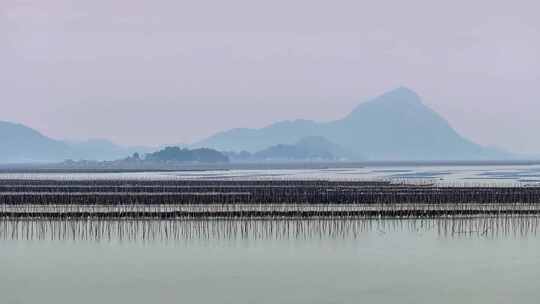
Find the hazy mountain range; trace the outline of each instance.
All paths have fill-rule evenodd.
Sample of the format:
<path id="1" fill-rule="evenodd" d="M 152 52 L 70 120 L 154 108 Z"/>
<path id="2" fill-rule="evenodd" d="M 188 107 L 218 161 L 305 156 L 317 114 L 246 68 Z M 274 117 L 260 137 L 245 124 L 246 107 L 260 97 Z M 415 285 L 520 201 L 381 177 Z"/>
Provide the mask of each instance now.
<path id="1" fill-rule="evenodd" d="M 329 122 L 318 122 L 307 120 L 282 121 L 261 129 L 234 129 L 219 133 L 195 144 L 195 146 L 207 147 L 225 151 L 235 150 L 253 152 L 280 144 L 292 144 L 308 136 L 320 136 L 348 151 L 352 160 L 471 160 L 504 159 L 511 158 L 510 154 L 496 149 L 484 147 L 474 143 L 457 133 L 444 118 L 423 104 L 419 96 L 410 89 L 401 87 L 359 105 L 348 115 L 341 119 Z"/>
<path id="2" fill-rule="evenodd" d="M 62 161 L 68 159 L 108 160 L 122 158 L 135 152 L 149 152 L 154 149 L 144 147 L 123 147 L 106 140 L 97 139 L 77 142 L 73 141 L 64 141 L 52 139 L 35 130 L 20 124 L 8 122 L 0 121 L 0 162 L 5 163 L 40 162 L 47 162 Z"/>
<path id="3" fill-rule="evenodd" d="M 260 129 L 233 129 L 216 134 L 190 146 L 194 148 L 203 147 L 227 152 L 232 159 L 250 157 L 258 160 L 299 159 L 348 160 L 502 160 L 512 158 L 511 154 L 476 144 L 457 133 L 446 120 L 424 104 L 416 93 L 406 88 L 398 88 L 359 105 L 348 115 L 341 119 L 329 122 L 318 122 L 307 120 L 282 121 Z M 0 163 L 35 162 L 51 162 L 69 159 L 110 160 L 123 158 L 135 152 L 143 153 L 152 152 L 159 148 L 139 147 L 121 147 L 107 140 L 93 140 L 78 142 L 71 142 L 52 139 L 30 128 L 19 124 L 0 121 Z"/>

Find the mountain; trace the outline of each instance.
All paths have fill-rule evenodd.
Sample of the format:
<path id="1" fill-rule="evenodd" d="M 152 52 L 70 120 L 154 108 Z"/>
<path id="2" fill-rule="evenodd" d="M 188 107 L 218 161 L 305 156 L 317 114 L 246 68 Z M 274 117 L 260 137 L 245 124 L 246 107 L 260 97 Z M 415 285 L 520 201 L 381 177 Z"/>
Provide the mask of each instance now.
<path id="1" fill-rule="evenodd" d="M 68 159 L 109 160 L 121 158 L 125 157 L 137 151 L 142 152 L 150 152 L 149 148 L 140 147 L 130 148 L 122 147 L 105 140 L 91 140 L 80 142 L 69 142 L 52 139 L 29 127 L 15 123 L 0 121 L 0 163 L 48 162 L 56 162 Z"/>
<path id="2" fill-rule="evenodd" d="M 296 143 L 292 145 L 284 144 L 280 144 L 269 147 L 253 154 L 253 158 L 257 160 L 286 160 L 290 161 L 299 160 L 324 160 L 329 161 L 342 159 L 346 154 L 340 147 L 329 141 L 325 138 L 320 136 L 309 136 L 301 139 Z"/>
<path id="3" fill-rule="evenodd" d="M 203 147 L 207 146 L 222 151 L 243 151 L 256 152 L 267 148 L 273 145 L 284 144 L 294 144 L 304 137 L 313 136 L 321 136 L 318 131 L 319 125 L 313 121 L 303 120 L 297 120 L 293 121 L 287 121 L 279 122 L 262 129 L 255 129 L 239 128 L 219 133 L 207 139 L 193 145 L 197 147 Z"/>
<path id="4" fill-rule="evenodd" d="M 12 162 L 46 161 L 55 160 L 60 160 L 59 156 L 67 156 L 70 152 L 70 148 L 66 143 L 48 138 L 37 131 L 19 124 L 8 122 L 0 121 L 0 161 L 5 163 Z"/>
<path id="5" fill-rule="evenodd" d="M 339 120 L 321 123 L 307 120 L 286 121 L 277 123 L 261 129 L 234 129 L 219 133 L 195 144 L 195 146 L 203 146 L 228 151 L 232 150 L 253 152 L 280 144 L 293 144 L 303 138 L 311 136 L 321 136 L 350 152 L 351 159 L 356 160 L 364 158 L 371 160 L 467 160 L 508 159 L 510 155 L 500 151 L 478 145 L 458 134 L 445 119 L 425 105 L 417 94 L 408 88 L 400 87 L 359 105 L 347 116 Z"/>
<path id="6" fill-rule="evenodd" d="M 325 157 L 323 146 L 333 145 L 340 148 L 340 153 L 333 152 L 339 159 L 358 160 L 501 160 L 513 158 L 514 156 L 494 148 L 489 148 L 478 145 L 458 134 L 445 119 L 425 105 L 416 93 L 406 88 L 398 88 L 357 106 L 350 114 L 341 119 L 324 123 L 305 120 L 285 121 L 279 122 L 262 129 L 234 129 L 219 133 L 191 146 L 195 148 L 207 147 L 221 151 L 249 151 L 248 155 L 259 152 L 268 156 L 276 155 L 286 156 L 296 153 L 297 157 L 312 157 L 313 151 L 318 151 L 317 157 Z M 67 159 L 108 160 L 123 158 L 135 152 L 147 153 L 154 149 L 142 147 L 129 148 L 119 146 L 107 140 L 91 140 L 83 142 L 68 142 L 52 139 L 35 130 L 20 124 L 0 121 L 0 163 L 43 162 L 55 162 Z M 320 147 L 309 146 L 319 141 Z"/>
<path id="7" fill-rule="evenodd" d="M 304 137 L 294 144 L 280 144 L 271 146 L 254 153 L 250 153 L 246 151 L 238 152 L 230 152 L 226 153 L 232 160 L 242 162 L 246 161 L 250 162 L 267 161 L 334 161 L 348 158 L 349 156 L 347 152 L 337 145 L 320 136 L 311 136 L 307 137 Z"/>
<path id="8" fill-rule="evenodd" d="M 147 154 L 144 161 L 157 162 L 187 162 L 210 163 L 224 163 L 229 161 L 229 158 L 225 155 L 218 151 L 211 149 L 202 148 L 198 149 L 182 149 L 178 147 L 166 147 L 159 151 L 152 153 Z"/>

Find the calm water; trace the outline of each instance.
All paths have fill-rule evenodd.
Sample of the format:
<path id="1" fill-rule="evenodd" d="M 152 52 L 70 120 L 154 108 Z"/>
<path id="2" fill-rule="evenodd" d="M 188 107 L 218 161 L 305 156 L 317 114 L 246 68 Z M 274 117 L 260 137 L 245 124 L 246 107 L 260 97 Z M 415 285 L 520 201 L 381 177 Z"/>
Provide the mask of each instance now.
<path id="1" fill-rule="evenodd" d="M 362 166 L 340 167 L 333 168 L 329 163 L 329 167 L 324 169 L 316 168 L 298 169 L 291 165 L 291 168 L 279 169 L 252 169 L 248 170 L 238 169 L 194 171 L 119 173 L 0 173 L 0 179 L 77 179 L 81 180 L 90 179 L 140 179 L 163 180 L 186 179 L 315 179 L 344 180 L 387 180 L 401 182 L 432 182 L 445 185 L 540 185 L 540 165 L 463 165 L 457 166 L 453 165 L 435 166 Z"/>
<path id="2" fill-rule="evenodd" d="M 525 221 L 527 229 L 517 222 L 482 221 L 461 225 L 452 234 L 442 233 L 449 221 L 378 221 L 353 225 L 333 224 L 327 227 L 318 222 L 288 224 L 288 234 L 274 232 L 284 226 L 275 220 L 272 227 L 260 222 L 248 224 L 230 222 L 190 227 L 191 238 L 179 237 L 161 240 L 157 238 L 122 240 L 115 238 L 89 239 L 62 237 L 53 241 L 38 224 L 31 240 L 3 235 L 0 244 L 0 303 L 274 303 L 538 303 L 540 280 L 539 260 L 540 236 L 535 235 L 538 219 Z M 476 229 L 487 226 L 498 230 L 485 234 Z M 228 233 L 216 234 L 217 228 Z"/>

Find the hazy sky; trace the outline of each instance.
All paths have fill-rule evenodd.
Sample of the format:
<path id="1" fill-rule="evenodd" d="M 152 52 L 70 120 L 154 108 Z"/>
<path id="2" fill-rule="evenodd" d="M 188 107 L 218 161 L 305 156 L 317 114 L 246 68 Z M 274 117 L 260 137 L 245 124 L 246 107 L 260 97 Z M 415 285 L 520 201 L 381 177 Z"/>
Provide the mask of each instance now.
<path id="1" fill-rule="evenodd" d="M 0 119 L 24 123 L 56 138 L 108 138 L 123 144 L 156 144 L 190 142 L 220 130 L 236 127 L 261 127 L 278 120 L 302 118 L 326 121 L 342 117 L 360 102 L 398 86 L 407 86 L 417 91 L 428 105 L 448 119 L 460 133 L 482 144 L 499 146 L 517 152 L 540 153 L 540 32 L 540 1 L 432 1 L 411 0 L 407 1 L 231 0 L 224 1 L 54 0 L 0 0 Z"/>

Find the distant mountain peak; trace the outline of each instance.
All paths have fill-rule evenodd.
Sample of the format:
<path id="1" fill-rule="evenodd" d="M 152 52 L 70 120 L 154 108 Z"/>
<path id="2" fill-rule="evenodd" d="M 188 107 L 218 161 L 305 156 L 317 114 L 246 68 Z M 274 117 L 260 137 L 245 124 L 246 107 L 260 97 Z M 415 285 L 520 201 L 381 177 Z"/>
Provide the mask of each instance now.
<path id="1" fill-rule="evenodd" d="M 499 159 L 509 157 L 503 153 L 486 148 L 476 144 L 457 133 L 443 117 L 424 104 L 420 96 L 410 88 L 404 87 L 398 87 L 360 104 L 348 115 L 342 119 L 328 122 L 291 121 L 273 124 L 269 127 L 245 132 L 231 132 L 218 134 L 198 143 L 197 146 L 205 146 L 228 151 L 237 151 L 244 150 L 253 152 L 265 147 L 281 144 L 291 145 L 303 138 L 307 138 L 312 142 L 314 136 L 321 136 L 351 153 L 351 159 L 365 157 L 374 160 L 460 160 Z"/>
<path id="2" fill-rule="evenodd" d="M 404 86 L 399 86 L 401 87 L 398 87 L 385 93 L 386 94 L 403 94 L 414 95 L 418 98 L 418 94 L 412 89 L 408 87 Z"/>
<path id="3" fill-rule="evenodd" d="M 400 112 L 404 113 L 414 111 L 428 112 L 431 111 L 422 101 L 421 97 L 414 91 L 406 87 L 400 87 L 386 92 L 358 105 L 345 119 L 354 120 L 359 116 L 363 116 L 368 112 L 376 111 L 378 113 L 371 113 L 374 115 L 380 115 Z"/>
<path id="4" fill-rule="evenodd" d="M 383 103 L 397 105 L 408 105 L 406 106 L 415 105 L 423 105 L 421 97 L 413 90 L 406 87 L 400 87 L 393 90 L 387 92 L 371 100 L 372 103 Z"/>

